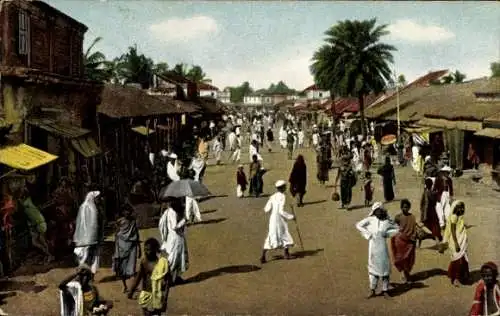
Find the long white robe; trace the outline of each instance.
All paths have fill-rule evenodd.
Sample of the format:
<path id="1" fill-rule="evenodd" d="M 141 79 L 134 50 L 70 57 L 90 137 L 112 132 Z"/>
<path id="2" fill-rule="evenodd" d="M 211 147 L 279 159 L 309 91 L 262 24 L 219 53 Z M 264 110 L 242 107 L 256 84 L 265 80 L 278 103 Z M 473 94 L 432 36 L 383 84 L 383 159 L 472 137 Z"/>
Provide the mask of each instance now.
<path id="1" fill-rule="evenodd" d="M 357 148 L 353 148 L 352 151 L 353 156 L 352 160 L 353 160 L 354 171 L 359 172 L 361 172 L 363 168 L 363 162 L 360 157 L 360 154 Z"/>
<path id="2" fill-rule="evenodd" d="M 201 222 L 201 214 L 200 209 L 198 203 L 194 198 L 187 196 L 185 198 L 185 208 L 186 220 L 191 221 L 193 218 L 195 222 Z"/>
<path id="3" fill-rule="evenodd" d="M 236 139 L 237 137 L 235 132 L 231 132 L 228 137 L 229 149 L 232 151 L 234 151 L 236 147 Z"/>
<path id="4" fill-rule="evenodd" d="M 447 219 L 448 219 L 451 214 L 451 200 L 450 193 L 447 191 L 443 191 L 441 195 L 441 199 L 436 203 L 436 211 L 438 218 L 440 226 L 441 227 L 445 227 Z"/>
<path id="5" fill-rule="evenodd" d="M 264 245 L 264 249 L 266 250 L 282 248 L 293 246 L 294 242 L 292 237 L 289 232 L 286 220 L 290 220 L 294 219 L 294 216 L 284 211 L 286 200 L 286 195 L 280 192 L 275 192 L 269 199 L 264 209 L 266 213 L 272 212 L 270 213 L 268 233 Z"/>
<path id="6" fill-rule="evenodd" d="M 75 245 L 74 252 L 80 265 L 85 264 L 90 266 L 91 272 L 95 274 L 99 266 L 99 232 L 98 211 L 94 200 L 100 195 L 100 191 L 93 191 L 88 193 L 84 201 L 80 207 L 77 215 L 75 231 L 73 238 Z"/>
<path id="7" fill-rule="evenodd" d="M 279 132 L 279 141 L 282 148 L 286 148 L 287 146 L 287 133 L 286 131 L 282 126 Z"/>
<path id="8" fill-rule="evenodd" d="M 67 289 L 67 292 L 60 291 L 60 316 L 79 316 L 84 315 L 83 298 L 83 294 L 80 283 L 77 281 L 71 281 L 66 285 Z"/>
<path id="9" fill-rule="evenodd" d="M 195 172 L 194 179 L 195 181 L 199 181 L 200 174 L 205 164 L 204 160 L 200 157 L 196 157 L 192 159 L 189 169 L 191 169 Z"/>
<path id="10" fill-rule="evenodd" d="M 253 160 L 253 155 L 257 155 L 258 162 L 259 161 L 263 161 L 263 160 L 262 156 L 258 153 L 257 149 L 254 145 L 250 144 L 249 149 L 249 154 L 250 162 L 254 161 Z"/>
<path id="11" fill-rule="evenodd" d="M 186 222 L 185 218 L 178 221 L 177 214 L 174 209 L 168 208 L 163 214 L 159 224 L 159 228 L 162 240 L 161 250 L 165 251 L 168 255 L 169 266 L 174 280 L 189 268 L 189 264 L 188 251 L 185 236 L 185 226 Z"/>
<path id="12" fill-rule="evenodd" d="M 168 162 L 167 167 L 167 174 L 169 178 L 173 181 L 179 181 L 180 179 L 180 178 L 177 172 L 177 168 L 175 166 L 172 162 Z"/>
<path id="13" fill-rule="evenodd" d="M 391 265 L 387 243 L 386 239 L 389 238 L 398 233 L 399 229 L 398 225 L 389 220 L 380 221 L 376 216 L 370 216 L 356 223 L 356 228 L 360 231 L 363 237 L 369 241 L 368 262 L 368 268 L 369 274 L 380 277 L 386 277 L 390 275 L 390 269 Z"/>

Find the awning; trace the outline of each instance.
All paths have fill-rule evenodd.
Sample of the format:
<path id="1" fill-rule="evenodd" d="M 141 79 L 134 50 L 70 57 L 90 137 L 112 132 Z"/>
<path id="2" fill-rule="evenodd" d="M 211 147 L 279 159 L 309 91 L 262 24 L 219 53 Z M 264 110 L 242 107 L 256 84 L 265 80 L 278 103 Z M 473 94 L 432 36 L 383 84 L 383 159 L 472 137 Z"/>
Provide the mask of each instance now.
<path id="1" fill-rule="evenodd" d="M 433 127 L 425 126 L 419 126 L 415 127 L 403 127 L 404 130 L 410 133 L 432 133 L 439 132 L 443 130 L 442 128 Z"/>
<path id="2" fill-rule="evenodd" d="M 494 138 L 500 139 L 500 129 L 490 128 L 486 128 L 476 132 L 474 135 L 477 136 L 481 136 L 485 137 Z"/>
<path id="3" fill-rule="evenodd" d="M 147 136 L 152 134 L 156 131 L 148 128 L 144 126 L 135 126 L 137 127 L 133 127 L 132 130 L 142 135 Z"/>
<path id="4" fill-rule="evenodd" d="M 418 125 L 425 126 L 434 127 L 444 129 L 456 129 L 470 131 L 478 131 L 482 129 L 482 122 L 468 121 L 452 121 L 444 119 L 424 118 L 418 121 Z"/>
<path id="5" fill-rule="evenodd" d="M 85 136 L 87 137 L 83 137 L 71 140 L 72 145 L 76 151 L 77 151 L 86 158 L 90 158 L 93 157 L 102 153 L 102 151 L 91 136 Z"/>
<path id="6" fill-rule="evenodd" d="M 25 120 L 30 124 L 36 126 L 52 134 L 63 137 L 73 139 L 71 138 L 76 138 L 81 137 L 90 133 L 92 131 L 67 124 L 59 123 L 52 119 L 33 118 Z"/>
<path id="7" fill-rule="evenodd" d="M 25 144 L 18 144 L 20 145 L 8 146 L 0 149 L 0 163 L 4 164 L 12 168 L 21 170 L 28 171 L 41 166 L 49 163 L 53 161 L 59 157 L 56 156 L 41 150 L 35 148 Z"/>

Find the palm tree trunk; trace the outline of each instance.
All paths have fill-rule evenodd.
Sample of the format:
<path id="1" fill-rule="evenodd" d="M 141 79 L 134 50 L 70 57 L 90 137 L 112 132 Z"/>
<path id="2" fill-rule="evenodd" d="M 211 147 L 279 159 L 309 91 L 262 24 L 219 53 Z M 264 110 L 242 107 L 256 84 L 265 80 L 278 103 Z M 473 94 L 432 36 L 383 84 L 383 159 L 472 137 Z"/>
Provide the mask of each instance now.
<path id="1" fill-rule="evenodd" d="M 330 96 L 332 104 L 331 112 L 333 113 L 333 124 L 335 131 L 338 123 L 337 114 L 335 110 L 335 95 L 333 90 L 330 90 Z"/>
<path id="2" fill-rule="evenodd" d="M 363 138 L 366 139 L 367 135 L 365 120 L 364 105 L 364 96 L 363 94 L 359 94 L 358 96 L 359 108 L 361 123 L 361 129 Z"/>

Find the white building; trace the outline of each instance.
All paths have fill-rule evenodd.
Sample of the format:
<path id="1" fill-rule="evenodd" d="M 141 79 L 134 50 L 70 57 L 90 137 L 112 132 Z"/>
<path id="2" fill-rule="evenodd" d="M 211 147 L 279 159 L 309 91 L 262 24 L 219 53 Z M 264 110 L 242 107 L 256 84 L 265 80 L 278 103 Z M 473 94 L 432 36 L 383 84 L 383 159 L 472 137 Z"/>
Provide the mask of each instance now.
<path id="1" fill-rule="evenodd" d="M 249 95 L 245 95 L 243 101 L 244 105 L 257 106 L 263 105 L 264 103 L 264 96 L 260 94 L 251 94 Z"/>
<path id="2" fill-rule="evenodd" d="M 217 95 L 217 98 L 220 102 L 228 104 L 231 103 L 231 92 L 229 88 L 227 88 L 222 91 L 219 91 Z"/>
<path id="3" fill-rule="evenodd" d="M 320 90 L 315 84 L 306 88 L 306 89 L 302 92 L 306 94 L 307 100 L 318 100 L 330 98 L 330 91 Z"/>
<path id="4" fill-rule="evenodd" d="M 200 97 L 210 97 L 214 98 L 214 99 L 218 97 L 219 89 L 216 87 L 208 83 L 198 83 L 197 85 Z"/>

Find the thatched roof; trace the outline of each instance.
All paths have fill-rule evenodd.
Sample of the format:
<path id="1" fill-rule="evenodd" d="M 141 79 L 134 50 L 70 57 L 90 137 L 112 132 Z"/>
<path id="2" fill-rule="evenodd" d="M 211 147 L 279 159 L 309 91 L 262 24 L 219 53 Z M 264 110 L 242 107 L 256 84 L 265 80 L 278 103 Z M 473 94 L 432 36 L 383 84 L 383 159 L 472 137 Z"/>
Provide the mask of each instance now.
<path id="1" fill-rule="evenodd" d="M 457 84 L 435 85 L 427 87 L 418 87 L 406 90 L 405 92 L 400 94 L 399 100 L 400 116 L 400 121 L 418 121 L 424 117 L 441 118 L 451 120 L 463 120 L 480 121 L 493 114 L 500 112 L 500 100 L 482 101 L 476 98 L 475 93 L 492 84 L 492 80 L 498 79 L 478 79 L 473 81 Z M 367 109 L 366 117 L 390 120 L 397 120 L 397 102 L 396 98 L 392 98 L 379 107 Z"/>
<path id="2" fill-rule="evenodd" d="M 223 103 L 218 100 L 211 97 L 199 97 L 198 100 L 194 101 L 195 104 L 200 108 L 202 113 L 203 112 L 209 114 L 223 114 L 225 111 L 225 107 Z"/>
<path id="3" fill-rule="evenodd" d="M 148 94 L 143 90 L 137 88 L 115 85 L 105 85 L 101 94 L 101 101 L 97 108 L 97 112 L 113 118 L 137 117 L 154 115 L 177 114 L 182 113 L 173 99 L 162 99 L 157 96 Z"/>

